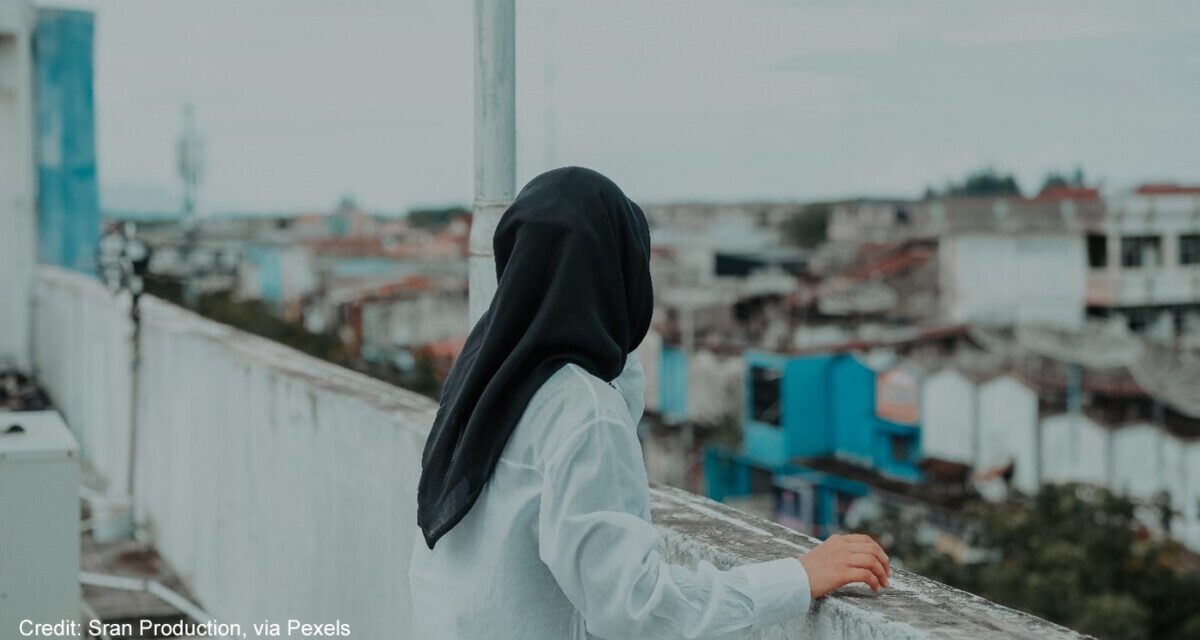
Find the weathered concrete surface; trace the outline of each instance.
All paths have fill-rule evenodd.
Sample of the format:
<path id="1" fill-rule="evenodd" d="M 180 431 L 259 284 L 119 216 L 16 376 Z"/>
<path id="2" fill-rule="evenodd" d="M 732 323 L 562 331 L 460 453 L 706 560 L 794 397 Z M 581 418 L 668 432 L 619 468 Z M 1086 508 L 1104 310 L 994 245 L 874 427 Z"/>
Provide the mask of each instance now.
<path id="1" fill-rule="evenodd" d="M 862 639 L 877 638 L 1083 638 L 1087 636 L 903 570 L 894 570 L 890 587 L 875 595 L 864 585 L 851 585 L 816 603 L 808 617 L 757 632 L 750 637 L 763 639 L 828 638 Z M 665 537 L 667 558 L 690 565 L 703 558 L 722 568 L 802 554 L 819 541 L 785 527 L 680 490 L 660 487 L 653 490 L 653 518 Z"/>

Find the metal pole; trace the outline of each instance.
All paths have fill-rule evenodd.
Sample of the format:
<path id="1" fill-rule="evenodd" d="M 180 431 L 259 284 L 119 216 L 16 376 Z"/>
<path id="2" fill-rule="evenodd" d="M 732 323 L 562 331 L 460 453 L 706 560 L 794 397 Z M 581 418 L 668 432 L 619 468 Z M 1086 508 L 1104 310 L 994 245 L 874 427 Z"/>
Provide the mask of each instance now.
<path id="1" fill-rule="evenodd" d="M 183 214 L 184 244 L 183 251 L 185 264 L 184 269 L 183 296 L 186 307 L 195 309 L 198 305 L 200 291 L 195 261 L 200 229 L 199 209 L 198 205 L 199 187 L 203 170 L 202 142 L 195 126 L 193 106 L 188 102 L 184 107 L 184 130 L 178 142 L 178 170 L 183 183 Z"/>
<path id="2" fill-rule="evenodd" d="M 496 224 L 516 193 L 515 61 L 515 0 L 475 0 L 475 109 L 474 152 L 475 168 L 473 220 L 469 243 L 469 312 L 472 325 L 483 314 L 495 293 L 496 283 L 492 242 Z"/>

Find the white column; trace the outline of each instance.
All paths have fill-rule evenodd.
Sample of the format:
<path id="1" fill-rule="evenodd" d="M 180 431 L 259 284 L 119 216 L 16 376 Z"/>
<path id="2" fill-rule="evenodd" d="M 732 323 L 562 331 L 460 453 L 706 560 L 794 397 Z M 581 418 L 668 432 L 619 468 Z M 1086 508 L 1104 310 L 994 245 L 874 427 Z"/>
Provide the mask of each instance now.
<path id="1" fill-rule="evenodd" d="M 15 365 L 21 368 L 29 368 L 32 279 L 36 262 L 36 194 L 33 145 L 34 125 L 32 87 L 31 36 L 35 14 L 30 0 L 0 0 L 0 366 Z"/>
<path id="2" fill-rule="evenodd" d="M 515 13 L 514 0 L 475 0 L 475 107 L 474 154 L 475 168 L 473 222 L 469 243 L 469 312 L 472 325 L 487 308 L 495 292 L 496 284 L 492 240 L 497 222 L 515 194 L 516 181 L 515 68 Z"/>

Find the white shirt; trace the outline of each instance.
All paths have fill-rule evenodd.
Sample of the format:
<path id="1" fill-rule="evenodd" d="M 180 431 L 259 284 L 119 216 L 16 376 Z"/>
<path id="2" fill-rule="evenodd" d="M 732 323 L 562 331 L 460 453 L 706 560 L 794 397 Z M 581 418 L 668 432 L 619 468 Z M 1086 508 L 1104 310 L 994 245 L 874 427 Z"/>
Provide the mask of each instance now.
<path id="1" fill-rule="evenodd" d="M 485 489 L 466 517 L 429 550 L 419 534 L 414 547 L 409 578 L 414 602 L 415 638 L 469 640 L 500 638 L 544 640 L 592 638 L 714 638 L 804 615 L 810 606 L 809 581 L 800 562 L 793 557 L 720 571 L 707 561 L 693 569 L 665 562 L 659 552 L 661 536 L 650 522 L 650 495 L 640 446 L 635 430 L 644 406 L 644 376 L 636 356 L 630 356 L 624 371 L 612 386 L 574 365 L 566 365 L 547 380 L 531 400 Z"/>

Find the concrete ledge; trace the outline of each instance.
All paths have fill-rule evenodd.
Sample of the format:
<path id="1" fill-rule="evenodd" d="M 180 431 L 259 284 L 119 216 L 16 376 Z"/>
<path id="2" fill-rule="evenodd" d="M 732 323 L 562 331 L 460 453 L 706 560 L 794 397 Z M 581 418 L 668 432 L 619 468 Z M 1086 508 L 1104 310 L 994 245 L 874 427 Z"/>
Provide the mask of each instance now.
<path id="1" fill-rule="evenodd" d="M 816 603 L 807 619 L 781 624 L 751 636 L 764 639 L 801 638 L 841 638 L 857 640 L 872 638 L 1087 638 L 1082 634 L 903 570 L 894 570 L 890 588 L 875 594 L 862 584 L 848 587 Z M 802 554 L 819 541 L 785 527 L 678 489 L 657 487 L 653 491 L 653 518 L 665 537 L 665 556 L 676 563 L 693 564 L 702 559 L 722 568 Z"/>

